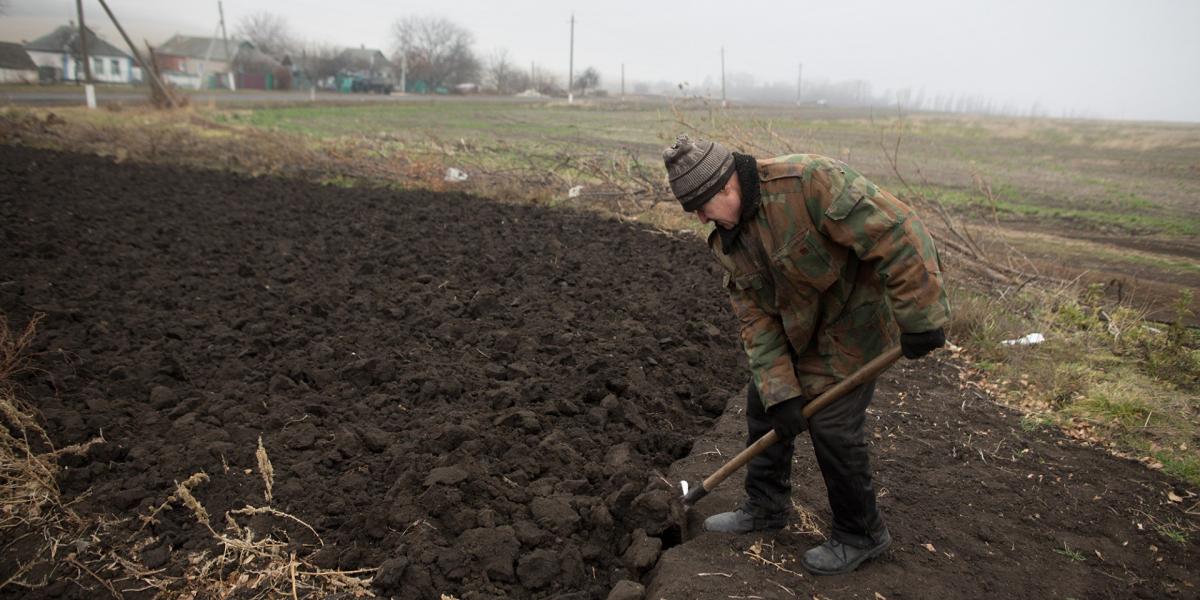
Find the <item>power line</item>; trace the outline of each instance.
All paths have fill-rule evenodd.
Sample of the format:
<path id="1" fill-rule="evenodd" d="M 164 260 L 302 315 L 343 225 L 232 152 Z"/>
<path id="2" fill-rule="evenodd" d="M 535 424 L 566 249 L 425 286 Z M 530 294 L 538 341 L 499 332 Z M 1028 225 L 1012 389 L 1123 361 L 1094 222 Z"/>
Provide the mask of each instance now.
<path id="1" fill-rule="evenodd" d="M 568 103 L 573 103 L 573 60 L 574 38 L 574 32 L 575 18 L 572 12 L 570 23 L 570 50 L 568 82 Z"/>

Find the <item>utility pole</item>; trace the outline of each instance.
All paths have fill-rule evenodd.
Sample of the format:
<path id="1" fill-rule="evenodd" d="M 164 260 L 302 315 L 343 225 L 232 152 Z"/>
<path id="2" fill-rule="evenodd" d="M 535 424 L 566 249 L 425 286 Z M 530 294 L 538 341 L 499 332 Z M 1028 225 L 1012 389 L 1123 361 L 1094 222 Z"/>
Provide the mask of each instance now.
<path id="1" fill-rule="evenodd" d="M 727 107 L 726 90 L 725 65 L 725 57 L 724 48 L 722 45 L 721 50 L 721 81 L 722 103 L 722 107 Z"/>
<path id="2" fill-rule="evenodd" d="M 218 5 L 221 29 L 225 53 L 226 58 L 229 70 L 227 74 L 229 88 L 232 92 L 236 89 L 234 73 L 233 72 L 234 58 L 230 53 L 226 28 L 223 10 L 223 6 L 222 1 L 218 0 Z"/>
<path id="3" fill-rule="evenodd" d="M 803 65 L 804 64 L 800 63 L 798 72 L 797 89 L 797 93 L 796 102 L 797 106 L 801 105 L 802 99 L 802 75 Z"/>
<path id="4" fill-rule="evenodd" d="M 82 63 L 84 70 L 84 83 L 91 83 L 92 79 L 86 34 L 87 30 L 85 25 L 83 8 L 82 7 L 82 0 L 76 0 L 77 9 L 77 13 L 79 21 L 79 35 L 80 41 L 79 45 L 82 56 Z M 79 73 L 76 69 L 75 78 L 78 85 L 79 82 Z"/>
<path id="5" fill-rule="evenodd" d="M 150 79 L 152 86 L 156 87 L 172 108 L 177 108 L 179 105 L 178 101 L 171 92 L 162 82 L 158 77 L 152 66 L 145 61 L 135 45 L 131 40 L 107 4 L 105 0 L 98 0 L 100 4 L 126 43 L 138 64 L 142 69 L 144 75 Z"/>
<path id="6" fill-rule="evenodd" d="M 623 62 L 621 65 L 621 99 L 624 100 L 625 94 L 625 65 Z"/>
<path id="7" fill-rule="evenodd" d="M 401 71 L 400 86 L 402 94 L 406 94 L 407 60 L 407 53 L 401 49 Z"/>
<path id="8" fill-rule="evenodd" d="M 573 103 L 573 59 L 574 37 L 574 29 L 575 19 L 572 12 L 570 23 L 570 49 L 569 62 L 568 87 L 568 104 Z"/>

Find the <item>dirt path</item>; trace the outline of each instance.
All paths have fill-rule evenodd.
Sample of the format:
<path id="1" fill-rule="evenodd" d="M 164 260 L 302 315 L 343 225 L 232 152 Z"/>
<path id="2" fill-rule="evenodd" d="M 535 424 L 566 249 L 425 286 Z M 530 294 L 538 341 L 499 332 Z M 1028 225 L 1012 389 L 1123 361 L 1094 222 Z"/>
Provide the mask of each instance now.
<path id="1" fill-rule="evenodd" d="M 260 435 L 275 467 L 273 506 L 307 521 L 321 538 L 284 521 L 258 523 L 329 568 L 376 568 L 375 589 L 383 596 L 602 598 L 622 579 L 640 579 L 658 597 L 856 597 L 1005 596 L 1196 596 L 1197 539 L 1173 543 L 1155 529 L 1192 519 L 1166 497 L 1173 484 L 1158 473 L 1020 426 L 1016 417 L 959 388 L 957 367 L 940 361 L 906 366 L 886 378 L 874 410 L 881 501 L 898 542 L 890 554 L 853 577 L 819 580 L 790 574 L 743 554 L 757 539 L 701 535 L 680 545 L 662 519 L 671 495 L 654 473 L 698 477 L 714 465 L 713 446 L 727 455 L 738 447 L 737 401 L 744 366 L 716 274 L 703 245 L 589 215 L 500 204 L 460 195 L 344 189 L 173 168 L 113 164 L 99 158 L 4 147 L 0 149 L 0 306 L 16 324 L 36 311 L 47 313 L 35 348 L 51 379 L 29 379 L 25 386 L 59 445 L 103 435 L 108 442 L 69 463 L 61 484 L 68 496 L 90 491 L 79 509 L 127 518 L 146 514 L 182 480 L 202 469 L 212 478 L 195 492 L 219 529 L 224 511 L 265 502 L 253 455 Z M 141 537 L 136 559 L 177 574 L 189 553 L 214 550 L 213 538 L 188 513 L 166 512 Z M 796 501 L 824 520 L 821 487 L 805 449 L 799 451 Z M 96 597 L 100 591 L 61 581 L 37 594 L 5 588 L 0 597 Z M 760 554 L 795 558 L 815 537 L 789 529 Z M 696 518 L 733 503 L 739 487 L 733 482 L 697 508 Z M 117 581 L 118 590 L 142 587 L 137 581 Z M 0 559 L 0 581 L 14 567 Z"/>
<path id="2" fill-rule="evenodd" d="M 935 598 L 1200 598 L 1200 543 L 1194 532 L 1186 544 L 1170 540 L 1159 527 L 1200 524 L 1195 496 L 1184 503 L 1171 503 L 1168 493 L 1187 494 L 1176 482 L 1135 462 L 1114 457 L 1064 437 L 1056 431 L 1026 431 L 1017 414 L 989 402 L 979 390 L 965 382 L 963 367 L 952 357 L 941 354 L 917 364 L 900 363 L 882 377 L 869 417 L 879 502 L 895 541 L 887 554 L 852 575 L 820 578 L 806 574 L 797 562 L 804 551 L 824 539 L 812 525 L 831 522 L 824 487 L 809 443 L 798 443 L 792 479 L 798 516 L 780 534 L 737 536 L 700 533 L 702 517 L 734 507 L 741 497 L 741 479 L 734 478 L 698 504 L 689 521 L 691 541 L 664 553 L 646 596 L 654 598 Z M 715 428 L 696 443 L 694 454 L 673 466 L 672 478 L 698 481 L 743 446 L 744 438 L 743 399 L 735 399 Z"/>

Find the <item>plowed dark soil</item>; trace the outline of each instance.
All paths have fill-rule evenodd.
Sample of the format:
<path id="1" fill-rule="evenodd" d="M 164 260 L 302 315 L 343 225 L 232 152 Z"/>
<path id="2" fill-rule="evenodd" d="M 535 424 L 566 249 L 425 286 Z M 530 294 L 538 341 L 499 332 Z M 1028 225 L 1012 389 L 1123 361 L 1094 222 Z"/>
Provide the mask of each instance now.
<path id="1" fill-rule="evenodd" d="M 602 595 L 620 578 L 635 577 L 619 561 L 636 528 L 662 534 L 668 492 L 643 494 L 652 473 L 684 455 L 740 383 L 730 323 L 702 245 L 579 213 L 505 205 L 460 195 L 351 190 L 171 169 L 114 165 L 98 158 L 3 148 L 1 308 L 18 324 L 35 311 L 48 313 L 35 347 L 57 385 L 30 389 L 58 444 L 76 443 L 101 433 L 108 442 L 68 470 L 62 488 L 69 495 L 91 490 L 85 509 L 143 515 L 193 472 L 204 471 L 213 478 L 196 493 L 211 515 L 264 501 L 253 455 L 261 435 L 275 470 L 274 506 L 310 523 L 326 542 L 317 559 L 328 568 L 384 567 L 377 577 L 381 593 L 426 598 L 442 593 L 522 596 L 557 591 Z M 153 564 L 208 548 L 211 540 L 185 511 L 171 511 L 154 530 L 163 544 L 150 550 Z"/>
<path id="2" fill-rule="evenodd" d="M 1008 597 L 1081 592 L 1077 597 L 1196 597 L 1197 534 L 1176 542 L 1163 533 L 1195 526 L 1195 498 L 1170 503 L 1167 494 L 1189 494 L 1163 475 L 1043 432 L 1024 432 L 1013 416 L 959 388 L 956 367 L 940 360 L 907 365 L 885 381 L 872 414 L 884 506 L 898 545 L 854 576 L 821 580 L 791 575 L 743 553 L 757 538 L 702 535 L 681 545 L 667 515 L 672 492 L 656 472 L 700 476 L 737 447 L 737 396 L 746 376 L 731 317 L 704 244 L 581 213 L 502 204 L 464 195 L 353 189 L 162 167 L 115 165 L 101 158 L 6 147 L 0 151 L 0 307 L 14 325 L 46 312 L 35 347 L 46 376 L 29 376 L 25 389 L 60 446 L 104 435 L 88 456 L 70 459 L 61 484 L 68 497 L 90 491 L 78 509 L 127 517 L 146 514 L 195 471 L 212 477 L 194 492 L 211 515 L 265 502 L 254 456 L 260 436 L 275 468 L 273 506 L 308 522 L 325 542 L 314 560 L 328 568 L 373 568 L 376 592 L 401 598 L 602 597 L 621 579 L 641 580 L 661 597 L 924 597 Z M 139 554 L 145 565 L 177 573 L 190 553 L 214 549 L 212 537 L 185 510 L 163 512 L 147 532 L 158 540 Z M 821 509 L 820 478 L 802 449 L 797 465 L 797 501 Z M 2 597 L 97 597 L 109 592 L 61 582 L 42 591 L 3 590 Z M 769 542 L 792 558 L 817 539 L 793 526 Z M 733 480 L 693 512 L 693 521 L 737 499 Z M 279 531 L 301 548 L 316 541 L 301 527 Z"/>

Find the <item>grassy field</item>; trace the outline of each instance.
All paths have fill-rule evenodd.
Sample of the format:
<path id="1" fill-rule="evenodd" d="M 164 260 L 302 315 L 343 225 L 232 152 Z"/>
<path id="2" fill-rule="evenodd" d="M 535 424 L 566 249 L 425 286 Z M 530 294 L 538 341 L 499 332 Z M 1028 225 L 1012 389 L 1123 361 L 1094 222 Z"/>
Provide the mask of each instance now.
<path id="1" fill-rule="evenodd" d="M 411 146 L 462 142 L 477 148 L 512 152 L 512 161 L 521 161 L 524 149 L 543 154 L 561 150 L 577 152 L 616 147 L 632 150 L 644 161 L 656 164 L 660 148 L 688 125 L 710 131 L 734 126 L 763 147 L 742 149 L 785 152 L 784 141 L 797 151 L 821 153 L 843 159 L 883 184 L 897 183 L 884 150 L 893 151 L 899 135 L 898 163 L 902 174 L 921 192 L 936 194 L 951 207 L 994 209 L 1003 216 L 1037 219 L 1052 228 L 1057 220 L 1071 226 L 1142 235 L 1193 236 L 1200 232 L 1200 211 L 1194 201 L 1200 194 L 1200 126 L 1185 125 L 985 118 L 889 114 L 788 107 L 720 110 L 695 103 L 675 113 L 665 103 L 614 101 L 574 106 L 559 103 L 447 102 L 297 107 L 218 113 L 217 120 L 314 137 L 373 136 Z M 992 200 L 977 192 L 976 178 L 983 178 L 992 188 Z M 760 135 L 767 125 L 776 137 Z"/>
<path id="2" fill-rule="evenodd" d="M 1106 444 L 1200 486 L 1200 338 L 1195 328 L 1200 300 L 1200 246 L 1200 125 L 1016 119 L 789 107 L 719 107 L 700 101 L 610 100 L 576 103 L 457 98 L 346 105 L 313 104 L 250 109 L 195 108 L 168 114 L 140 110 L 60 111 L 61 127 L 44 113 L 10 112 L 24 142 L 111 154 L 119 160 L 160 160 L 263 174 L 314 176 L 331 185 L 458 187 L 492 197 L 598 209 L 668 229 L 703 230 L 667 196 L 659 152 L 679 131 L 714 138 L 757 156 L 810 151 L 840 158 L 904 198 L 940 200 L 955 227 L 971 236 L 988 260 L 1021 273 L 1021 285 L 979 285 L 948 263 L 956 317 L 949 334 L 996 384 L 996 395 L 1030 413 L 1029 426 L 1052 424 L 1090 441 Z M 1036 347 L 1005 347 L 999 342 L 1037 331 L 1049 341 Z M 465 169 L 471 180 L 461 184 L 441 181 L 446 167 Z M 574 185 L 584 189 L 577 198 L 567 193 Z M 925 219 L 947 225 L 933 213 Z M 621 197 L 641 198 L 621 205 Z"/>

